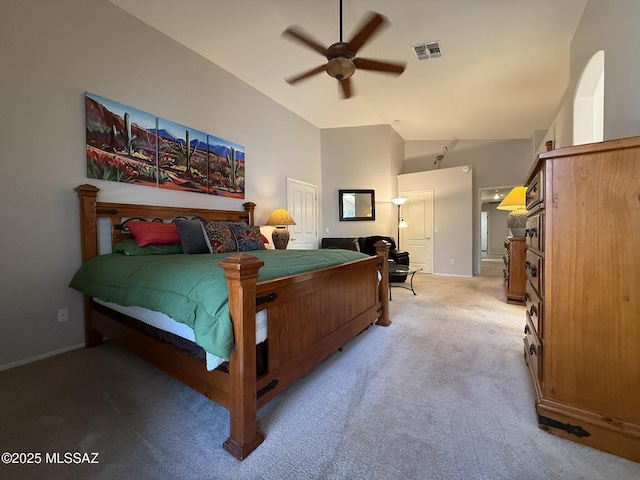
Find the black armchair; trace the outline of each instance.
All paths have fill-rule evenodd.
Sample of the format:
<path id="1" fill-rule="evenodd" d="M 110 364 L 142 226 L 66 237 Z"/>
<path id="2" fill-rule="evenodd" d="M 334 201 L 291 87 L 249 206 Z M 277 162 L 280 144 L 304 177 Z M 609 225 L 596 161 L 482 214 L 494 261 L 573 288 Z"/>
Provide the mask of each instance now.
<path id="1" fill-rule="evenodd" d="M 382 240 L 390 244 L 389 257 L 389 262 L 405 265 L 409 265 L 409 252 L 398 250 L 393 237 L 377 236 L 359 237 L 323 238 L 321 242 L 321 248 L 336 248 L 347 249 L 356 251 L 360 251 L 369 255 L 376 255 L 375 243 Z M 389 281 L 396 282 L 404 282 L 406 279 L 406 274 L 389 274 Z"/>
<path id="2" fill-rule="evenodd" d="M 376 255 L 375 243 L 381 240 L 390 244 L 389 257 L 389 261 L 395 263 L 402 265 L 409 265 L 409 254 L 408 252 L 397 249 L 395 241 L 392 237 L 375 235 L 376 236 L 359 237 L 358 241 L 361 252 L 371 255 Z M 405 274 L 396 274 L 390 273 L 389 277 L 389 281 L 394 282 L 405 282 L 407 275 Z"/>

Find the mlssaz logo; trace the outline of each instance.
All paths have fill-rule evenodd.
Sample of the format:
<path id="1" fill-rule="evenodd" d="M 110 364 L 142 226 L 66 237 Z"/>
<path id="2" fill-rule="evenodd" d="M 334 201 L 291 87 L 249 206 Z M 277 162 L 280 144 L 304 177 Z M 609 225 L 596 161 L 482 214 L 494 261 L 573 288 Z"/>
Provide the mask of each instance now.
<path id="1" fill-rule="evenodd" d="M 91 453 L 71 452 L 59 453 L 46 453 L 46 463 L 63 464 L 97 464 L 99 463 L 98 459 L 99 453 Z"/>

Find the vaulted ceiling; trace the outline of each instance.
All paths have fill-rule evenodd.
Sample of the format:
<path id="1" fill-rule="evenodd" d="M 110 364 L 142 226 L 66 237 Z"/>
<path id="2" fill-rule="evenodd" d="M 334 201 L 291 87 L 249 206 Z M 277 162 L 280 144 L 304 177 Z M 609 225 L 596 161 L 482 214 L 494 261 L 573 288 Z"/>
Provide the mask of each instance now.
<path id="1" fill-rule="evenodd" d="M 282 32 L 291 25 L 299 26 L 318 42 L 326 47 L 340 40 L 340 0 L 109 0 L 116 5 L 221 67 L 319 128 L 390 124 L 405 140 L 530 138 L 534 130 L 547 128 L 553 120 L 559 103 L 568 83 L 570 43 L 588 0 L 343 0 L 343 39 L 349 41 L 368 11 L 380 12 L 391 22 L 364 45 L 357 56 L 406 63 L 406 69 L 400 77 L 357 69 L 351 80 L 356 95 L 346 100 L 339 97 L 337 80 L 323 72 L 291 86 L 284 79 L 326 63 L 326 59 L 316 51 L 282 37 Z M 418 61 L 411 46 L 438 41 L 443 56 Z"/>

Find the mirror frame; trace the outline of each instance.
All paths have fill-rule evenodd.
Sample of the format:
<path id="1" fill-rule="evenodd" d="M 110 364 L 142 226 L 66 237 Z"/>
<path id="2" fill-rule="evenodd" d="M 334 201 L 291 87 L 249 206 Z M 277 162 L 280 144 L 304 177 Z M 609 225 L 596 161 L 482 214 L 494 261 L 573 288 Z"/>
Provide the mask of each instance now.
<path id="1" fill-rule="evenodd" d="M 347 190 L 342 188 L 339 192 L 339 221 L 375 221 L 375 191 L 372 189 L 353 189 Z M 371 208 L 371 216 L 359 216 L 349 217 L 345 216 L 344 205 L 344 194 L 356 194 L 354 195 L 362 194 L 370 196 Z"/>

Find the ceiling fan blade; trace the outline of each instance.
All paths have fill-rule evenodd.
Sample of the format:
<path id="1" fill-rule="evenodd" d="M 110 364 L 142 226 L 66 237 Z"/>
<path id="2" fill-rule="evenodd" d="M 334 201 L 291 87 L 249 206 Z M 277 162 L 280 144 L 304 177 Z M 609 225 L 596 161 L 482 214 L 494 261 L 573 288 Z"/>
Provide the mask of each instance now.
<path id="1" fill-rule="evenodd" d="M 340 80 L 339 83 L 340 89 L 342 96 L 343 99 L 347 99 L 351 97 L 352 95 L 352 88 L 351 81 L 350 77 Z"/>
<path id="2" fill-rule="evenodd" d="M 295 27 L 289 27 L 283 32 L 282 36 L 289 37 L 298 41 L 321 54 L 326 57 L 327 55 L 327 48 L 322 45 L 314 39 L 310 37 L 307 33 L 300 29 Z"/>
<path id="3" fill-rule="evenodd" d="M 348 43 L 348 50 L 355 55 L 360 48 L 367 42 L 378 29 L 388 23 L 386 17 L 376 12 L 370 12 L 369 16 L 362 27 Z"/>
<path id="4" fill-rule="evenodd" d="M 289 84 L 293 84 L 326 70 L 326 65 L 322 65 L 315 68 L 292 77 L 285 79 Z"/>
<path id="5" fill-rule="evenodd" d="M 404 72 L 406 64 L 400 63 L 393 63 L 380 61 L 371 59 L 361 58 L 355 58 L 353 62 L 357 69 L 366 70 L 379 71 L 377 72 L 396 74 L 398 75 Z"/>

